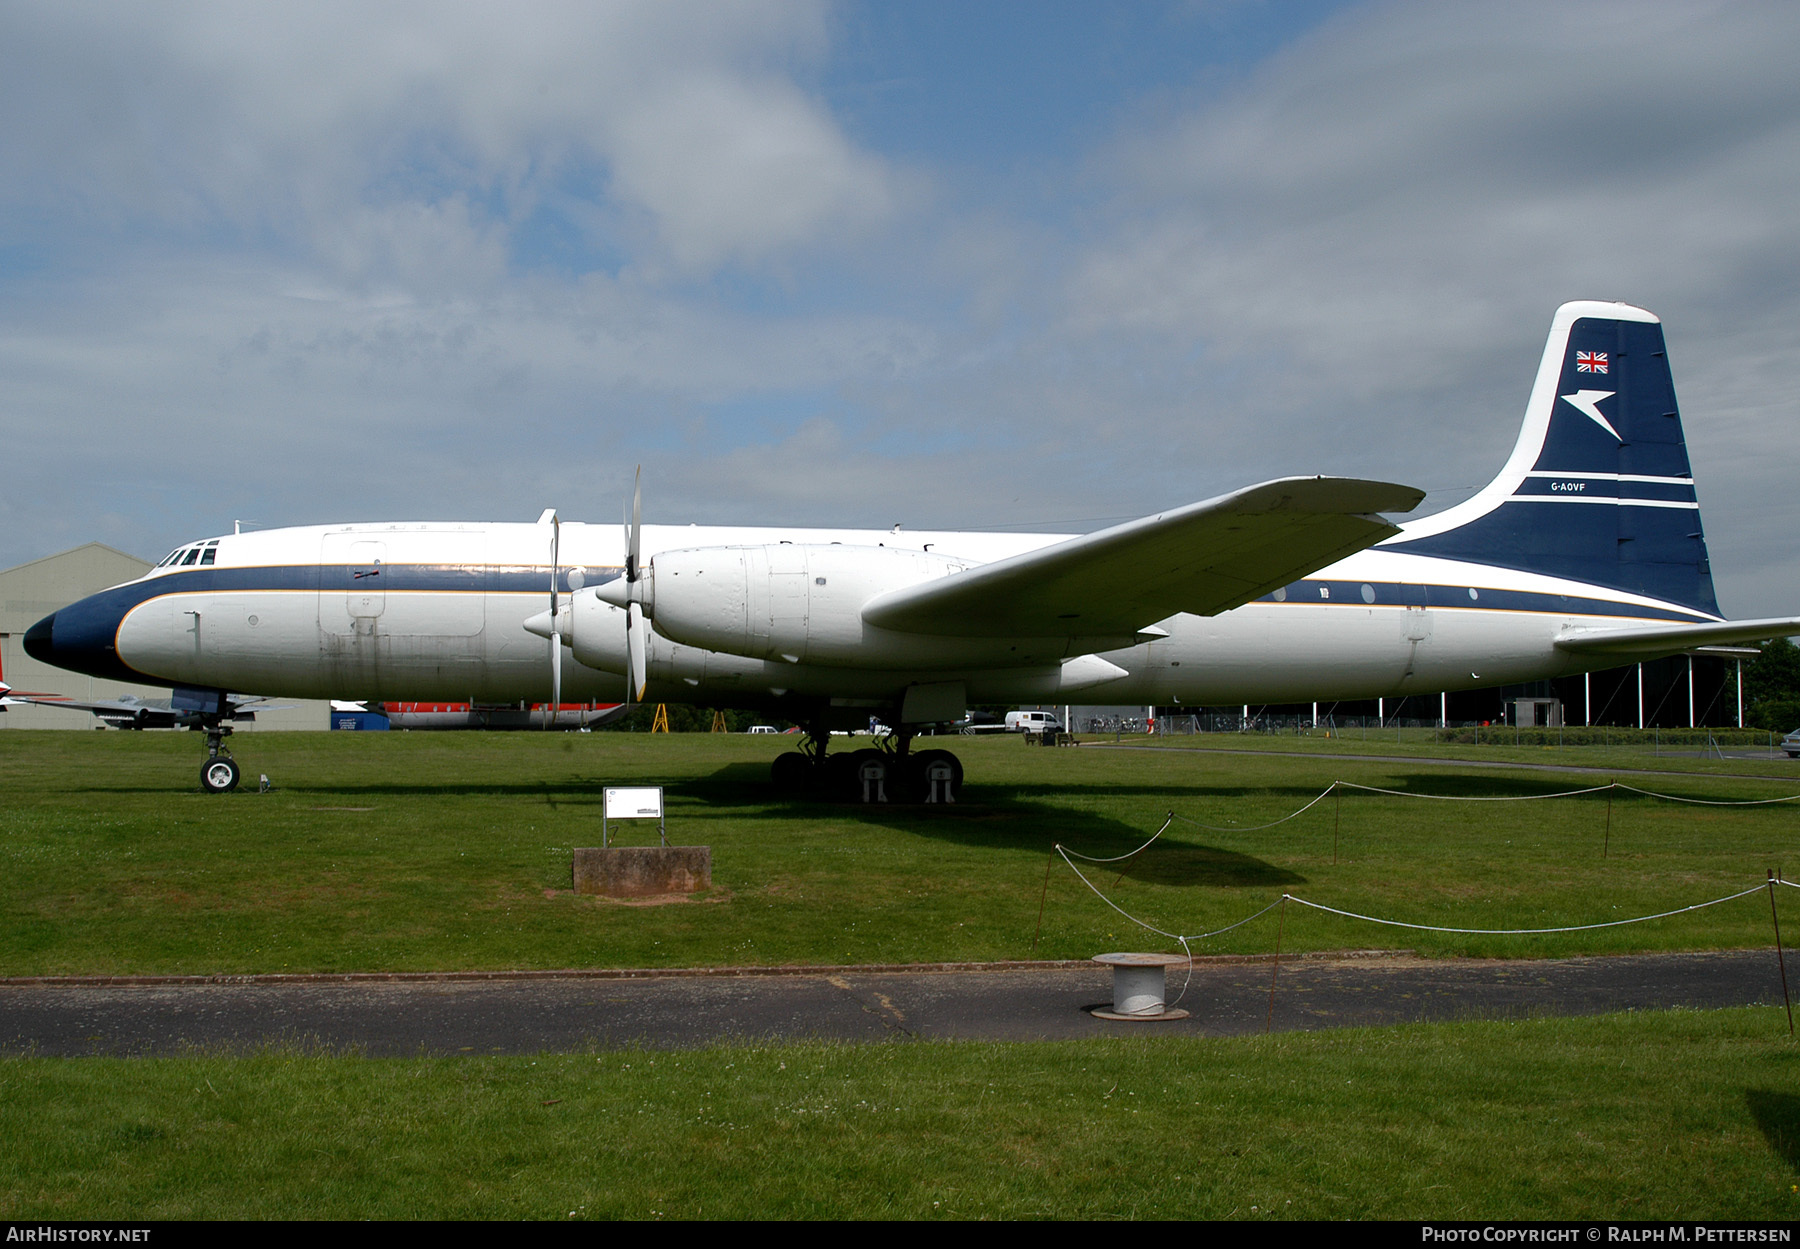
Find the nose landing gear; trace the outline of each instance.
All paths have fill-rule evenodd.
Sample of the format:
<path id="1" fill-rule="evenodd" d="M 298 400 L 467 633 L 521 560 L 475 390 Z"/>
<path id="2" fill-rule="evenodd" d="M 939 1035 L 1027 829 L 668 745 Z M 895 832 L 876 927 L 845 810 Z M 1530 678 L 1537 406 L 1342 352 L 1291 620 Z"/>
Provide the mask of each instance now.
<path id="1" fill-rule="evenodd" d="M 207 740 L 208 756 L 201 769 L 201 789 L 208 793 L 225 793 L 236 789 L 241 778 L 240 768 L 224 745 L 224 739 L 232 733 L 232 727 L 210 719 L 203 725 Z"/>

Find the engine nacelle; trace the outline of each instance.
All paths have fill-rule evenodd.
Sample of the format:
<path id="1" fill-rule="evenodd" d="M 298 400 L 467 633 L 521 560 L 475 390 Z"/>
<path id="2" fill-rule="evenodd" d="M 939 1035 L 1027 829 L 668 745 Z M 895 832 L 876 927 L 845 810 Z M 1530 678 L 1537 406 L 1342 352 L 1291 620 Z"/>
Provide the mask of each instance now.
<path id="1" fill-rule="evenodd" d="M 758 659 L 822 663 L 869 662 L 873 654 L 892 647 L 910 652 L 909 639 L 867 626 L 859 614 L 864 603 L 884 592 L 966 570 L 970 561 L 899 548 L 785 543 L 765 546 L 702 548 L 659 553 L 650 561 L 642 588 L 645 613 L 659 634 L 682 644 Z"/>

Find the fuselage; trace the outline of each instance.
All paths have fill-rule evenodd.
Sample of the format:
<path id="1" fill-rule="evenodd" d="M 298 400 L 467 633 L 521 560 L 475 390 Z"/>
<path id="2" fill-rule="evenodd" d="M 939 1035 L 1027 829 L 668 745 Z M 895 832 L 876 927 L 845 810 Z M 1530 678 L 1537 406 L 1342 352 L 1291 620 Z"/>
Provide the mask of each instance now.
<path id="1" fill-rule="evenodd" d="M 1003 641 L 921 661 L 917 650 L 863 648 L 854 664 L 797 662 L 704 650 L 649 635 L 647 700 L 766 707 L 822 702 L 875 709 L 897 706 L 911 685 L 959 681 L 970 703 L 1042 701 L 1161 704 L 1269 703 L 1421 694 L 1563 675 L 1595 665 L 1556 648 L 1557 637 L 1586 628 L 1719 620 L 1694 608 L 1536 573 L 1376 548 L 1365 550 L 1235 610 L 1209 617 L 1178 614 L 1158 623 L 1164 637 L 1098 654 L 1106 665 L 1070 663 L 1074 656 L 1010 655 Z M 291 697 L 510 703 L 545 700 L 550 688 L 549 642 L 522 627 L 550 602 L 551 527 L 541 524 L 385 523 L 285 529 L 230 535 L 187 546 L 143 578 L 62 609 L 28 645 L 52 663 L 129 680 Z M 700 547 L 888 548 L 985 563 L 1056 543 L 1067 535 L 646 526 L 642 555 Z M 620 525 L 562 524 L 556 574 L 562 599 L 621 575 L 624 537 Z M 616 663 L 588 648 L 586 662 L 563 664 L 561 695 L 567 701 L 618 700 L 623 682 L 623 647 Z"/>

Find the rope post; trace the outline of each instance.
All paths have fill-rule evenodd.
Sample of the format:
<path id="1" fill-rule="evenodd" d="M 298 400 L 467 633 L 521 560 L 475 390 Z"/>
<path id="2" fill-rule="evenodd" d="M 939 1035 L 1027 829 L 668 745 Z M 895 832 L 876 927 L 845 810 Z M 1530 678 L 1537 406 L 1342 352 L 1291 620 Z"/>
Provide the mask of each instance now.
<path id="1" fill-rule="evenodd" d="M 1778 916 L 1776 909 L 1775 894 L 1776 873 L 1771 868 L 1767 876 L 1767 885 L 1770 901 L 1776 948 L 1791 1039 L 1795 1033 L 1792 1007 L 1785 971 L 1785 961 L 1780 940 Z"/>
<path id="2" fill-rule="evenodd" d="M 1040 899 L 1040 909 L 1037 921 L 1037 925 L 1031 945 L 1031 951 L 1034 955 L 1038 946 L 1047 899 L 1047 890 L 1056 851 L 1060 849 L 1060 844 L 1054 844 L 1051 855 L 1047 857 L 1045 874 L 1042 893 Z"/>
<path id="3" fill-rule="evenodd" d="M 1334 829 L 1332 862 L 1334 866 L 1338 864 L 1338 850 L 1339 832 L 1341 821 L 1341 806 L 1342 790 L 1338 781 L 1333 780 L 1331 787 L 1334 793 Z"/>
<path id="4" fill-rule="evenodd" d="M 1288 895 L 1284 893 L 1280 901 L 1281 905 L 1278 914 L 1278 930 L 1274 962 L 1272 970 L 1268 1016 L 1265 1028 L 1265 1034 L 1272 1032 L 1272 1027 L 1276 982 L 1278 974 L 1281 943 L 1285 925 L 1285 912 Z"/>

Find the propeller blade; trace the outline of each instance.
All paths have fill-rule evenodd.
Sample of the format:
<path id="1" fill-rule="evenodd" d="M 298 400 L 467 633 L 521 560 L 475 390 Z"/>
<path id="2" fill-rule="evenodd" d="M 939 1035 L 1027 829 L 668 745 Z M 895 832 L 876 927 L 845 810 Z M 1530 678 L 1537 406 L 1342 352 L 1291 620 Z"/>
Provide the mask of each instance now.
<path id="1" fill-rule="evenodd" d="M 556 710 L 560 700 L 561 662 L 561 639 L 552 633 L 551 640 L 552 648 L 550 658 L 551 676 L 549 701 L 544 705 L 543 726 L 546 731 L 554 727 Z"/>
<path id="2" fill-rule="evenodd" d="M 634 582 L 638 579 L 640 554 L 641 522 L 641 464 L 637 469 L 628 538 L 627 563 L 627 579 Z"/>
<path id="3" fill-rule="evenodd" d="M 557 704 L 560 700 L 562 642 L 559 627 L 560 525 L 560 519 L 553 509 L 548 513 L 552 529 L 551 558 L 549 593 L 551 689 L 551 700 L 545 714 L 544 725 L 546 730 L 553 728 Z"/>
<path id="4" fill-rule="evenodd" d="M 638 603 L 632 602 L 627 609 L 627 630 L 628 674 L 627 701 L 635 704 L 641 701 L 647 681 L 646 664 L 646 642 L 642 610 Z"/>

